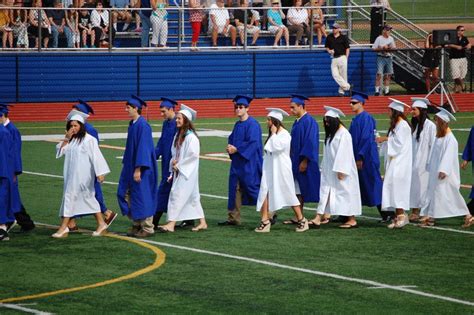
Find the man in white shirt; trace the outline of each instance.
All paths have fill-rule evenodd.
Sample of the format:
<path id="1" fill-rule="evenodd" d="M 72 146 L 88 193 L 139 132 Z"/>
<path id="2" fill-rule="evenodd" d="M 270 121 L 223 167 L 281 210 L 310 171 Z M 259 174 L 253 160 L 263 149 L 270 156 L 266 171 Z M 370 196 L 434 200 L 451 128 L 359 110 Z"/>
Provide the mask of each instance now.
<path id="1" fill-rule="evenodd" d="M 296 33 L 296 39 L 295 46 L 299 46 L 301 43 L 302 37 L 305 32 L 309 38 L 309 31 L 308 27 L 309 23 L 308 10 L 302 7 L 303 0 L 295 0 L 295 6 L 289 9 L 287 15 L 287 26 L 290 34 Z"/>
<path id="2" fill-rule="evenodd" d="M 393 66 L 392 53 L 389 51 L 396 49 L 395 42 L 393 38 L 390 34 L 392 27 L 386 24 L 383 29 L 382 35 L 378 36 L 373 45 L 372 49 L 377 52 L 377 70 L 375 88 L 375 96 L 379 96 L 381 92 L 380 89 L 382 77 L 383 75 L 384 83 L 384 95 L 389 95 L 389 88 L 391 77 L 393 73 Z"/>
<path id="3" fill-rule="evenodd" d="M 210 19 L 209 24 L 209 30 L 212 35 L 212 43 L 213 47 L 217 47 L 217 39 L 219 34 L 223 35 L 226 37 L 231 36 L 232 46 L 236 46 L 236 34 L 237 36 L 236 28 L 230 24 L 230 18 L 228 10 L 224 8 L 224 0 L 217 0 L 215 4 L 211 5 L 211 9 L 209 15 Z"/>

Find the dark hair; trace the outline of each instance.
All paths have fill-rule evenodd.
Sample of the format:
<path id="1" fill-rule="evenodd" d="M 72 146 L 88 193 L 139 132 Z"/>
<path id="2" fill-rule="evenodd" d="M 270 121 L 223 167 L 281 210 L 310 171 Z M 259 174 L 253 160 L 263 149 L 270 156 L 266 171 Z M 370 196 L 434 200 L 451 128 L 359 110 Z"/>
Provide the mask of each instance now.
<path id="1" fill-rule="evenodd" d="M 284 130 L 285 128 L 282 122 L 279 120 L 273 117 L 267 116 L 267 120 L 268 118 L 272 123 L 277 129 L 278 130 L 281 126 Z M 265 142 L 265 144 L 266 144 L 272 135 L 271 131 L 271 127 L 269 127 L 268 130 L 268 136 Z"/>
<path id="2" fill-rule="evenodd" d="M 388 132 L 387 131 L 387 136 L 391 135 L 390 134 L 395 128 L 398 122 L 399 118 L 400 117 L 407 122 L 409 126 L 411 126 L 410 121 L 409 123 L 405 115 L 405 114 L 397 110 L 395 110 L 391 108 L 390 122 L 390 126 Z"/>
<path id="3" fill-rule="evenodd" d="M 86 134 L 85 125 L 81 122 L 76 120 L 77 123 L 79 124 L 80 128 L 77 134 L 73 135 L 70 140 L 77 139 L 77 140 L 80 144 L 84 138 Z M 66 130 L 69 130 L 71 127 L 71 122 L 74 120 L 69 120 L 66 125 Z"/>
<path id="4" fill-rule="evenodd" d="M 465 26 L 461 25 L 459 25 L 456 27 L 456 31 L 458 31 Z"/>
<path id="5" fill-rule="evenodd" d="M 328 145 L 328 139 L 330 144 L 336 133 L 340 126 L 341 125 L 345 126 L 344 125 L 340 120 L 338 117 L 336 117 L 324 116 L 323 120 L 325 132 L 326 133 L 325 138 L 325 144 Z"/>
<path id="6" fill-rule="evenodd" d="M 8 112 L 4 113 L 2 115 L 6 118 L 8 118 Z"/>
<path id="7" fill-rule="evenodd" d="M 197 137 L 197 134 L 192 122 L 183 114 L 181 112 L 181 114 L 183 118 L 183 126 L 179 128 L 178 129 L 178 134 L 175 139 L 174 146 L 177 147 L 181 146 L 184 141 L 188 131 L 191 130 Z"/>
<path id="8" fill-rule="evenodd" d="M 421 114 L 417 117 L 412 117 L 411 121 L 412 133 L 414 133 L 416 129 L 417 132 L 416 135 L 416 140 L 419 141 L 420 136 L 424 126 L 424 124 L 427 119 L 430 120 L 429 118 L 427 109 L 423 108 L 418 108 Z"/>

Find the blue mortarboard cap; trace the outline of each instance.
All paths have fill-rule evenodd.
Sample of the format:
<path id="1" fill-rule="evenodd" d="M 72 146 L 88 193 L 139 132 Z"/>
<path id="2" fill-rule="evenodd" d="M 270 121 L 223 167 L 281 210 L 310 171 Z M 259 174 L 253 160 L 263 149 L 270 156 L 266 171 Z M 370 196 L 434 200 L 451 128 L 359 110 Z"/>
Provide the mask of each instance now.
<path id="1" fill-rule="evenodd" d="M 248 107 L 253 99 L 253 98 L 243 95 L 238 95 L 234 97 L 233 102 L 238 105 L 245 105 L 243 106 Z"/>
<path id="2" fill-rule="evenodd" d="M 173 108 L 177 105 L 177 101 L 174 100 L 169 98 L 163 97 L 161 97 L 161 101 L 160 108 L 164 107 L 167 108 Z"/>
<path id="3" fill-rule="evenodd" d="M 78 104 L 76 104 L 72 107 L 86 114 L 94 114 L 94 110 L 93 109 L 88 103 L 80 99 L 78 99 Z"/>
<path id="4" fill-rule="evenodd" d="M 0 114 L 7 114 L 9 112 L 9 108 L 8 108 L 9 106 L 13 107 L 13 105 L 8 104 L 4 103 L 0 103 Z"/>
<path id="5" fill-rule="evenodd" d="M 294 94 L 292 94 L 291 97 L 291 102 L 295 103 L 299 105 L 305 105 L 305 100 L 310 100 L 306 96 Z"/>
<path id="6" fill-rule="evenodd" d="M 131 95 L 131 97 L 127 102 L 128 105 L 135 107 L 138 109 L 142 109 L 142 107 L 146 107 L 147 106 L 146 102 L 142 100 L 142 99 L 135 95 Z"/>
<path id="7" fill-rule="evenodd" d="M 368 100 L 369 96 L 367 94 L 360 92 L 356 91 L 352 91 L 351 101 L 352 100 L 354 100 L 359 102 L 363 104 L 365 104 L 365 101 Z"/>

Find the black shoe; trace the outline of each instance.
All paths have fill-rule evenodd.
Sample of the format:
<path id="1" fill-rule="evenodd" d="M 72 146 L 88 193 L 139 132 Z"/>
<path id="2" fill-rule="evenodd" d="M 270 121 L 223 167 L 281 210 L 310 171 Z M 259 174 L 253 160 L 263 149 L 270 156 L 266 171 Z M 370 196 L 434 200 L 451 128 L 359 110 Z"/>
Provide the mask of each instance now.
<path id="1" fill-rule="evenodd" d="M 386 92 L 384 92 L 385 97 L 386 96 L 389 96 L 390 95 L 390 91 Z"/>
<path id="2" fill-rule="evenodd" d="M 375 92 L 374 96 L 380 96 L 380 92 Z"/>
<path id="3" fill-rule="evenodd" d="M 195 224 L 194 220 L 184 220 L 186 221 L 182 221 L 179 225 L 174 226 L 177 228 L 187 228 L 194 227 L 195 225 Z"/>
<path id="4" fill-rule="evenodd" d="M 348 217 L 346 216 L 338 216 L 337 218 L 333 219 L 331 219 L 332 222 L 339 223 L 346 223 L 348 219 Z"/>
<path id="5" fill-rule="evenodd" d="M 272 225 L 276 224 L 277 220 L 277 216 L 278 218 L 277 214 L 273 214 L 275 215 L 270 219 L 271 225 Z"/>
<path id="6" fill-rule="evenodd" d="M 0 229 L 0 241 L 7 241 L 9 240 L 9 236 L 8 232 L 2 229 Z"/>
<path id="7" fill-rule="evenodd" d="M 235 221 L 225 220 L 227 221 L 224 221 L 218 222 L 218 225 L 221 226 L 235 226 L 239 224 Z"/>
<path id="8" fill-rule="evenodd" d="M 34 228 L 35 230 L 35 226 L 34 224 L 32 225 L 21 226 L 20 232 L 24 233 L 32 231 Z"/>

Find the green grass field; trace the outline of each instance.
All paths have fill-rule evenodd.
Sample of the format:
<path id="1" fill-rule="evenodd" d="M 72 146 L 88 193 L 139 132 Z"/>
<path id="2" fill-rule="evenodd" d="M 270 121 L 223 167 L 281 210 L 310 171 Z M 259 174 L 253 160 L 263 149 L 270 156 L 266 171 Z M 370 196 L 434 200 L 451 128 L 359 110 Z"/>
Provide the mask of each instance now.
<path id="1" fill-rule="evenodd" d="M 340 230 L 335 223 L 304 233 L 294 233 L 292 227 L 276 224 L 267 236 L 252 232 L 260 220 L 254 207 L 243 207 L 243 225 L 236 227 L 218 227 L 217 222 L 226 218 L 228 162 L 202 159 L 200 163 L 200 191 L 209 229 L 198 233 L 182 230 L 166 234 L 156 234 L 147 240 L 149 244 L 165 253 L 164 264 L 145 274 L 109 285 L 79 291 L 10 302 L 0 309 L 0 314 L 19 314 L 25 312 L 11 307 L 60 314 L 120 313 L 125 314 L 185 313 L 202 314 L 288 314 L 292 313 L 437 314 L 474 314 L 474 274 L 472 268 L 474 229 L 465 231 L 460 228 L 462 218 L 439 220 L 436 229 L 423 229 L 412 225 L 400 230 L 390 230 L 378 222 L 376 209 L 364 208 L 359 230 Z M 18 227 L 14 228 L 9 242 L 0 242 L 0 272 L 2 281 L 0 300 L 90 285 L 130 274 L 153 264 L 158 257 L 149 249 L 126 240 L 107 237 L 92 238 L 90 233 L 71 233 L 68 238 L 58 240 L 50 237 L 54 230 L 40 224 L 36 230 L 26 234 L 20 233 Z M 23 160 L 25 173 L 20 178 L 21 191 L 24 204 L 35 221 L 57 226 L 63 183 L 61 179 L 63 160 L 55 160 L 55 143 L 42 141 L 23 141 Z M 102 148 L 112 172 L 103 186 L 106 201 L 110 209 L 117 209 L 116 190 L 121 167 L 122 151 Z M 62 134 L 64 123 L 16 123 L 23 135 Z M 458 121 L 452 125 L 462 152 L 474 118 L 474 113 L 457 114 Z M 223 152 L 228 139 L 223 137 L 201 137 L 201 154 Z M 232 130 L 234 119 L 202 119 L 197 122 L 197 129 Z M 101 134 L 126 131 L 127 121 L 93 122 Z M 123 234 L 131 224 L 127 217 L 119 217 L 108 231 Z M 96 224 L 91 216 L 78 221 L 80 228 L 93 230 Z M 472 184 L 472 169 L 461 171 L 463 184 Z M 387 115 L 377 115 L 380 130 L 387 129 Z M 126 140 L 103 140 L 101 144 L 124 146 Z M 282 210 L 278 218 L 290 218 L 292 210 Z M 151 121 L 154 131 L 161 131 L 161 121 Z M 312 217 L 315 211 L 307 210 L 306 217 Z M 466 199 L 470 190 L 462 189 Z M 350 116 L 344 123 L 350 124 Z M 289 119 L 286 127 L 292 127 Z M 259 118 L 263 125 L 265 118 Z"/>

